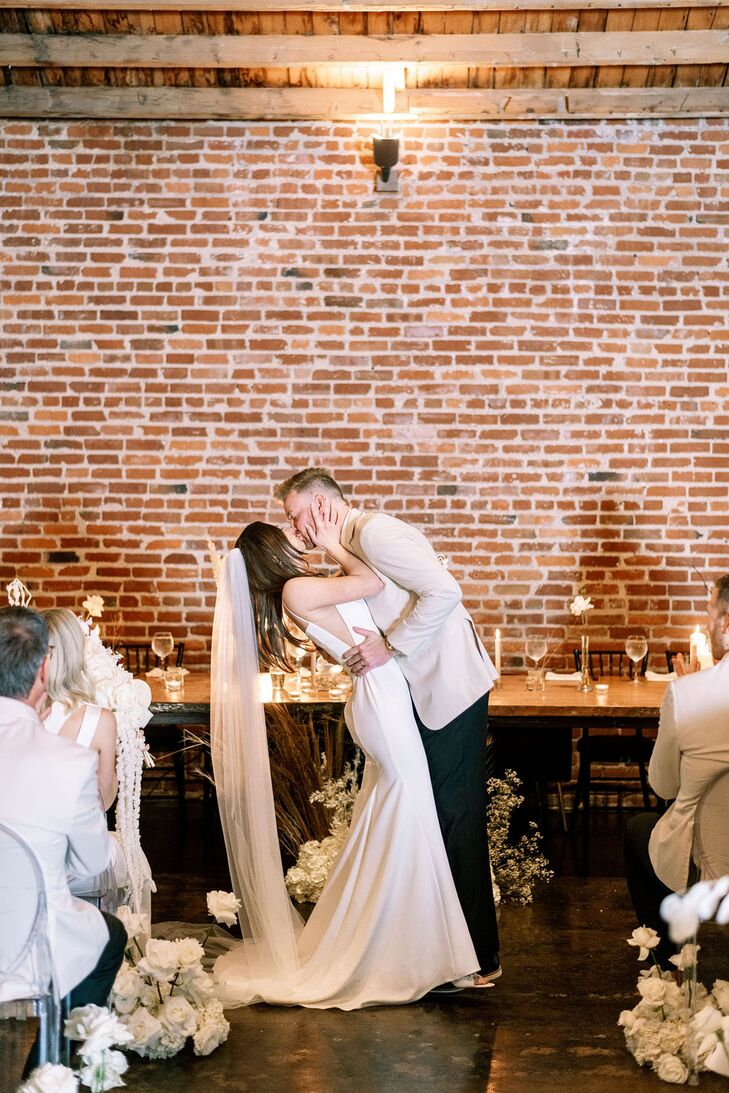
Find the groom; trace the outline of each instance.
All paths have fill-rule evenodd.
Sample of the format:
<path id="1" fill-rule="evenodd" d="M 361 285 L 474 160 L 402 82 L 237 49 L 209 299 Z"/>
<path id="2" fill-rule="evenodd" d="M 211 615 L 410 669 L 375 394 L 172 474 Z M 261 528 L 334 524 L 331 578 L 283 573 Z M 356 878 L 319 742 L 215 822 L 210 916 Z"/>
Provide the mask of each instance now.
<path id="1" fill-rule="evenodd" d="M 412 526 L 383 513 L 358 511 L 347 504 L 336 481 L 323 469 L 309 468 L 292 476 L 273 490 L 303 547 L 314 549 L 307 528 L 311 523 L 311 509 L 336 511 L 342 523 L 341 544 L 372 567 L 382 580 L 385 587 L 367 602 L 381 633 L 355 628 L 365 639 L 346 653 L 344 659 L 353 674 L 362 675 L 395 657 L 407 681 L 430 770 L 436 806 L 455 885 L 480 964 L 479 975 L 458 981 L 458 986 L 486 986 L 500 975 L 498 931 L 491 882 L 486 821 L 486 749 L 488 694 L 498 676 L 463 605 L 460 587 L 442 565 L 424 536 Z"/>

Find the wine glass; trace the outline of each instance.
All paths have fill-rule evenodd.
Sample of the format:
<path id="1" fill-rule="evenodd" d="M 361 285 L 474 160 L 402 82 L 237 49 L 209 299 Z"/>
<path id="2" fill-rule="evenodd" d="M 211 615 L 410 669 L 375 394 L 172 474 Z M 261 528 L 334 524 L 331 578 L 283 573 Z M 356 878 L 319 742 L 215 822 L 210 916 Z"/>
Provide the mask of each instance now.
<path id="1" fill-rule="evenodd" d="M 289 660 L 293 662 L 295 666 L 295 678 L 293 681 L 293 688 L 289 686 L 289 693 L 294 697 L 300 696 L 302 691 L 301 665 L 307 654 L 306 650 L 300 646 L 291 643 L 287 643 L 287 652 Z"/>
<path id="2" fill-rule="evenodd" d="M 637 684 L 639 681 L 639 664 L 646 655 L 648 648 L 648 644 L 646 638 L 641 635 L 629 635 L 626 640 L 625 645 L 625 651 L 628 656 L 634 663 L 633 677 L 632 682 Z"/>
<path id="3" fill-rule="evenodd" d="M 161 660 L 161 669 L 164 674 L 165 668 L 165 660 L 172 652 L 174 648 L 174 641 L 171 632 L 158 632 L 152 635 L 151 647 L 154 653 Z"/>
<path id="4" fill-rule="evenodd" d="M 528 658 L 533 661 L 536 669 L 539 662 L 547 653 L 547 641 L 545 637 L 536 635 L 532 635 L 527 638 L 525 645 L 525 651 Z"/>

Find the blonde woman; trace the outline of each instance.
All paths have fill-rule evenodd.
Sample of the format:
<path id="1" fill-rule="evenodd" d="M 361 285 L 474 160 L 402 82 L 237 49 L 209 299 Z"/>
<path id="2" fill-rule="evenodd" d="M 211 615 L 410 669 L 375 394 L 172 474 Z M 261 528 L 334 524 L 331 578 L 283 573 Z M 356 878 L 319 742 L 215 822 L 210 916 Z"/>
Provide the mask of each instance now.
<path id="1" fill-rule="evenodd" d="M 117 727 L 114 712 L 95 703 L 94 685 L 84 666 L 85 636 L 77 618 L 71 610 L 61 608 L 42 612 L 49 629 L 49 672 L 46 689 L 52 703 L 50 711 L 43 721 L 45 729 L 49 732 L 96 751 L 99 757 L 98 770 L 100 805 L 106 812 L 113 803 L 117 794 L 116 753 Z M 101 891 L 106 894 L 102 902 L 107 909 L 116 906 L 115 892 L 125 885 L 127 873 L 123 850 L 117 839 L 111 838 L 112 854 L 106 873 L 96 877 L 68 876 L 72 892 L 79 894 Z"/>
<path id="2" fill-rule="evenodd" d="M 84 666 L 84 648 L 85 636 L 77 618 L 70 609 L 60 608 L 43 612 L 49 631 L 50 660 L 47 693 L 52 702 L 51 710 L 43 723 L 47 731 L 67 738 L 96 751 L 99 757 L 98 775 L 100 795 L 105 812 L 111 807 L 117 795 L 116 752 L 117 727 L 114 712 L 95 704 L 94 685 Z"/>

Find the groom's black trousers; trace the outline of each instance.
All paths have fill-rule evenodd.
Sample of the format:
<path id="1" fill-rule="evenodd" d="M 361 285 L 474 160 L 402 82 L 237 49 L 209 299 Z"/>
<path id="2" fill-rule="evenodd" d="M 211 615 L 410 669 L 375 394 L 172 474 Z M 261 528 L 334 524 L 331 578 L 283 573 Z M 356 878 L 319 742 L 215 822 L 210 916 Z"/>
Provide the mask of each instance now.
<path id="1" fill-rule="evenodd" d="M 486 820 L 487 794 L 487 732 L 488 692 L 442 729 L 434 731 L 425 727 L 415 711 L 429 766 L 436 806 L 447 854 L 458 895 L 482 971 L 493 971 L 499 966 L 499 941 L 491 878 Z"/>

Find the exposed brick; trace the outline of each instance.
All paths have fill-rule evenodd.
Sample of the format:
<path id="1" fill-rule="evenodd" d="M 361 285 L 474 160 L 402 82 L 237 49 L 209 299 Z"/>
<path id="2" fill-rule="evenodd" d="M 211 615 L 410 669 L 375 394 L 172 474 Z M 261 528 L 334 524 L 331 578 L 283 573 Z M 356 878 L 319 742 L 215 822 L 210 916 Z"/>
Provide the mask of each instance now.
<path id="1" fill-rule="evenodd" d="M 281 519 L 271 487 L 295 468 L 317 462 L 332 468 L 355 503 L 405 517 L 424 529 L 449 562 L 488 646 L 501 626 L 506 664 L 520 666 L 526 633 L 543 629 L 563 644 L 553 663 L 567 665 L 575 638 L 566 604 L 583 585 L 597 604 L 590 621 L 595 640 L 618 646 L 633 628 L 646 631 L 658 668 L 665 645 L 685 645 L 688 630 L 703 619 L 705 592 L 691 565 L 710 575 L 729 569 L 729 374 L 726 178 L 729 120 L 501 124 L 405 124 L 400 194 L 374 194 L 368 123 L 1 122 L 5 170 L 0 181 L 3 241 L 0 327 L 0 587 L 18 573 L 29 583 L 40 606 L 79 606 L 85 592 L 104 595 L 120 635 L 141 640 L 163 625 L 184 641 L 191 666 L 207 664 L 215 593 L 205 545 L 230 546 L 250 519 Z"/>

